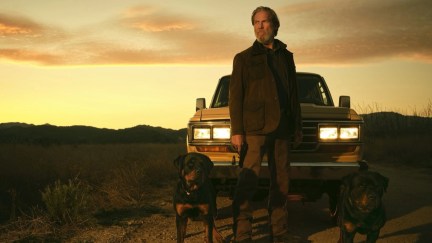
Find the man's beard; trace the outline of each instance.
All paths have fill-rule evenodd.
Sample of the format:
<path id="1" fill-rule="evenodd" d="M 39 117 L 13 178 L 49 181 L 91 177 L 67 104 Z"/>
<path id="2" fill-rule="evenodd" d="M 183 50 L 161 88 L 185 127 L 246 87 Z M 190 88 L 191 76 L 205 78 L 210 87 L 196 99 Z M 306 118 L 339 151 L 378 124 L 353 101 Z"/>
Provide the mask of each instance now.
<path id="1" fill-rule="evenodd" d="M 272 43 L 274 39 L 273 30 L 268 31 L 270 32 L 265 32 L 264 35 L 257 36 L 259 35 L 256 33 L 255 33 L 257 41 L 262 44 L 266 45 Z"/>

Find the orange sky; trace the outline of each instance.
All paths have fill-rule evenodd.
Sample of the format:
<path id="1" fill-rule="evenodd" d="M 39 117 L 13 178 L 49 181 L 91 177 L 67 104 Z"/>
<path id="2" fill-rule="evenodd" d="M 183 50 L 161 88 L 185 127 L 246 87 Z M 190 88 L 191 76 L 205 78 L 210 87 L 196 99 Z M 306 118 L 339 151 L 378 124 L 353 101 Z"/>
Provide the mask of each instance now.
<path id="1" fill-rule="evenodd" d="M 196 97 L 206 97 L 209 103 L 219 77 L 230 73 L 233 55 L 253 44 L 254 37 L 249 15 L 262 1 L 203 1 L 199 0 L 154 2 L 143 0 L 104 1 L 100 0 L 83 1 L 69 0 L 56 1 L 46 0 L 1 0 L 0 8 L 0 122 L 22 122 L 35 124 L 78 125 L 113 128 L 124 128 L 142 124 L 177 129 L 185 127 L 194 110 Z M 350 95 L 353 106 L 363 112 L 390 110 L 406 114 L 421 113 L 432 100 L 432 2 L 427 0 L 299 1 L 270 1 L 269 5 L 278 13 L 281 23 L 278 38 L 285 42 L 294 53 L 298 71 L 316 72 L 325 77 L 336 101 L 339 95 Z"/>

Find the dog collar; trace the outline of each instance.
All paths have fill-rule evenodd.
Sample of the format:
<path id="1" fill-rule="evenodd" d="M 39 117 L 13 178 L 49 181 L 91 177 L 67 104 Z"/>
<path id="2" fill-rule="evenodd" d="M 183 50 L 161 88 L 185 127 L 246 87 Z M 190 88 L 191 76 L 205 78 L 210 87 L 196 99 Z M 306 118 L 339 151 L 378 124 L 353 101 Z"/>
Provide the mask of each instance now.
<path id="1" fill-rule="evenodd" d="M 185 192 L 187 196 L 189 196 L 193 193 L 191 192 L 190 191 L 185 188 L 187 188 L 185 184 L 186 183 L 182 183 L 182 188 L 184 192 Z"/>

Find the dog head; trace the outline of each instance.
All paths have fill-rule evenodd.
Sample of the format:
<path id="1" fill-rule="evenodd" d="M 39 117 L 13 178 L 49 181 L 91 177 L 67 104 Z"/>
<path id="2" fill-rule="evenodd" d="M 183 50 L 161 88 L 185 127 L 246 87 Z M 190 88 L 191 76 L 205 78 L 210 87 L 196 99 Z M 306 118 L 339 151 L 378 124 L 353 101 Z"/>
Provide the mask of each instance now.
<path id="1" fill-rule="evenodd" d="M 389 179 L 376 172 L 365 171 L 363 172 L 355 173 L 347 176 L 343 178 L 342 183 L 342 193 L 345 194 L 345 197 L 354 208 L 356 210 L 362 213 L 370 213 L 375 209 L 381 207 L 381 200 L 384 193 L 387 190 Z"/>
<path id="2" fill-rule="evenodd" d="M 205 182 L 210 172 L 213 167 L 213 163 L 207 156 L 199 153 L 188 153 L 178 157 L 174 160 L 174 164 L 178 171 L 180 179 L 182 180 L 186 191 L 191 192 L 198 190 Z"/>

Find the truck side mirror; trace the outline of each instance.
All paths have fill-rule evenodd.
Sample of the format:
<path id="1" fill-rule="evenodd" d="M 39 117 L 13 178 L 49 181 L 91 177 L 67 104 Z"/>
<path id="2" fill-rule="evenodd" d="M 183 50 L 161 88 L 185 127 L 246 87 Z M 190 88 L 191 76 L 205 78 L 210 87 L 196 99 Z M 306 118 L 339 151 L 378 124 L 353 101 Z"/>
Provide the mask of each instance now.
<path id="1" fill-rule="evenodd" d="M 339 99 L 339 107 L 351 108 L 350 107 L 350 96 L 340 96 Z"/>
<path id="2" fill-rule="evenodd" d="M 206 102 L 205 98 L 197 98 L 196 101 L 196 111 L 203 109 L 206 109 Z"/>

